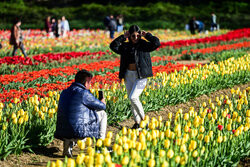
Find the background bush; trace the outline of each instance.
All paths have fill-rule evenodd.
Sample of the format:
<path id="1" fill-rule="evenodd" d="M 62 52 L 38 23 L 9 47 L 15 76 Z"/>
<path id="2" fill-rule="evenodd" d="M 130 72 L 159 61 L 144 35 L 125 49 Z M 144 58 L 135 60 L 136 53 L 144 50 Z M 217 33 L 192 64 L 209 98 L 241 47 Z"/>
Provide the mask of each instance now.
<path id="1" fill-rule="evenodd" d="M 21 0 L 17 0 L 14 2 L 0 2 L 0 29 L 10 29 L 13 19 L 18 16 L 22 16 L 22 28 L 36 28 L 43 29 L 45 17 L 49 15 L 53 17 L 60 18 L 64 14 L 69 21 L 71 29 L 89 28 L 94 29 L 103 28 L 103 18 L 108 15 L 112 14 L 114 15 L 123 14 L 125 17 L 125 25 L 138 24 L 145 29 L 167 28 L 176 29 L 184 29 L 185 25 L 193 15 L 194 16 L 205 23 L 206 29 L 210 29 L 211 13 L 214 12 L 217 16 L 217 21 L 220 25 L 221 28 L 235 29 L 238 28 L 249 27 L 250 19 L 250 14 L 248 11 L 250 4 L 246 2 L 225 1 L 221 1 L 218 3 L 211 1 L 206 4 L 194 5 L 172 4 L 174 3 L 165 2 L 149 3 L 144 6 L 138 6 L 116 5 L 106 4 L 106 5 L 94 3 L 78 5 L 79 6 L 59 7 L 53 7 L 33 5 L 36 3 L 25 3 Z"/>

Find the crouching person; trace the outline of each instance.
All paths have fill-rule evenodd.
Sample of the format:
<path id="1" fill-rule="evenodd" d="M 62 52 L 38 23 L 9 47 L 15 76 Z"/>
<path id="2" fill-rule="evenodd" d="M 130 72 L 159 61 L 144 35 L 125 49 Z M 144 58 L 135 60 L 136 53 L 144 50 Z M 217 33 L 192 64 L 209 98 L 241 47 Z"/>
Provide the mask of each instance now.
<path id="1" fill-rule="evenodd" d="M 73 82 L 70 87 L 62 91 L 60 96 L 58 108 L 56 128 L 55 137 L 64 141 L 63 147 L 63 155 L 65 156 L 72 157 L 72 151 L 73 147 L 78 140 L 82 140 L 88 137 L 99 139 L 98 138 L 104 139 L 106 134 L 107 120 L 107 115 L 105 111 L 106 107 L 105 99 L 103 98 L 101 101 L 94 97 L 94 96 L 89 90 L 92 77 L 93 77 L 91 73 L 85 70 L 82 70 L 76 73 L 74 84 Z"/>

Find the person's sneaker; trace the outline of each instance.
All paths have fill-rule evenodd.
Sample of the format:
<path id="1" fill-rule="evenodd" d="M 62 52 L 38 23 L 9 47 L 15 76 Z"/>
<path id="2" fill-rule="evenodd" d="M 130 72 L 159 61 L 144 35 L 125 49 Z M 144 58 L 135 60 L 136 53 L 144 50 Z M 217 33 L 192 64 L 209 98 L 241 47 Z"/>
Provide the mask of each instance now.
<path id="1" fill-rule="evenodd" d="M 140 128 L 140 125 L 137 123 L 135 123 L 131 129 L 136 129 Z"/>
<path id="2" fill-rule="evenodd" d="M 72 152 L 73 151 L 64 151 L 63 154 L 63 156 L 67 156 L 68 158 L 72 158 L 73 157 Z"/>
<path id="3" fill-rule="evenodd" d="M 73 146 L 77 143 L 73 141 L 71 141 L 66 139 L 63 144 L 63 156 L 72 157 L 73 157 L 72 152 Z"/>

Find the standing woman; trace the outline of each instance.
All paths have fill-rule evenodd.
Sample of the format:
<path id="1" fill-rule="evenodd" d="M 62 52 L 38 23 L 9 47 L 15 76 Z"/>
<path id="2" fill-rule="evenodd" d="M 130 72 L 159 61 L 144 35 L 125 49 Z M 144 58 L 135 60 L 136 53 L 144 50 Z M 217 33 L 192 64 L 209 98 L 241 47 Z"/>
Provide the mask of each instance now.
<path id="1" fill-rule="evenodd" d="M 132 25 L 129 29 L 129 31 L 126 31 L 125 34 L 120 36 L 111 42 L 110 47 L 114 52 L 121 55 L 120 62 L 120 67 L 119 78 L 122 79 L 124 78 L 127 91 L 129 98 L 131 102 L 131 109 L 134 116 L 135 122 L 133 129 L 139 128 L 140 122 L 145 118 L 144 110 L 139 98 L 140 95 L 143 91 L 146 85 L 147 81 L 147 77 L 152 77 L 153 75 L 152 68 L 152 64 L 151 60 L 150 53 L 155 50 L 161 45 L 159 39 L 148 32 L 142 31 L 140 29 L 137 25 Z M 148 40 L 147 41 L 140 38 L 143 37 Z M 128 37 L 129 42 L 125 42 Z"/>
<path id="2" fill-rule="evenodd" d="M 27 55 L 24 48 L 23 42 L 22 31 L 20 27 L 21 25 L 21 21 L 20 19 L 16 19 L 13 24 L 12 28 L 11 29 L 10 44 L 14 46 L 13 49 L 12 56 L 14 56 L 15 55 L 18 48 L 20 48 L 24 56 L 27 57 Z"/>

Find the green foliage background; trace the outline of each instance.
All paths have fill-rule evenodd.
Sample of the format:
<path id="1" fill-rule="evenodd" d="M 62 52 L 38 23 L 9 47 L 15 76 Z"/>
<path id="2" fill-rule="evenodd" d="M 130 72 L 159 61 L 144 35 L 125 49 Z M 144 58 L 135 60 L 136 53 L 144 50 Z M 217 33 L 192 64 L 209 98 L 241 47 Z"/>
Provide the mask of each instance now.
<path id="1" fill-rule="evenodd" d="M 250 27 L 250 14 L 248 10 L 250 9 L 250 3 L 244 2 L 226 1 L 218 3 L 211 1 L 206 4 L 195 5 L 172 4 L 174 3 L 165 2 L 149 3 L 144 6 L 110 5 L 112 4 L 105 5 L 94 3 L 78 5 L 79 6 L 59 7 L 48 8 L 47 6 L 40 6 L 29 3 L 25 3 L 21 0 L 13 2 L 0 2 L 0 29 L 10 29 L 12 21 L 16 17 L 22 17 L 22 28 L 35 28 L 44 29 L 44 18 L 49 15 L 56 18 L 60 18 L 64 14 L 69 21 L 71 29 L 91 28 L 92 29 L 103 29 L 103 18 L 108 15 L 112 14 L 114 15 L 123 14 L 125 18 L 125 25 L 128 26 L 132 24 L 137 24 L 146 29 L 166 28 L 175 29 L 184 29 L 185 25 L 192 16 L 194 16 L 205 23 L 206 29 L 210 28 L 211 13 L 214 12 L 217 16 L 217 21 L 220 25 L 221 28 L 235 29 L 237 28 Z"/>

